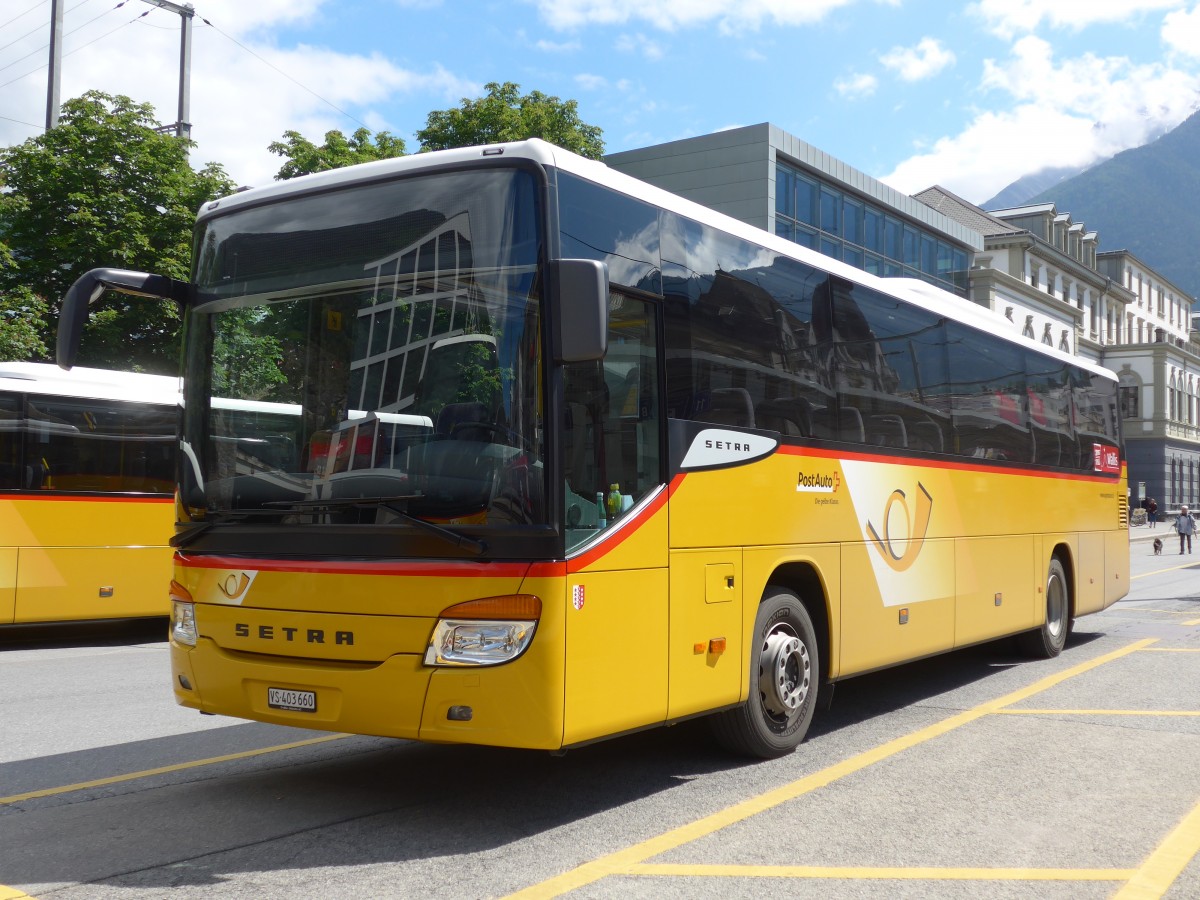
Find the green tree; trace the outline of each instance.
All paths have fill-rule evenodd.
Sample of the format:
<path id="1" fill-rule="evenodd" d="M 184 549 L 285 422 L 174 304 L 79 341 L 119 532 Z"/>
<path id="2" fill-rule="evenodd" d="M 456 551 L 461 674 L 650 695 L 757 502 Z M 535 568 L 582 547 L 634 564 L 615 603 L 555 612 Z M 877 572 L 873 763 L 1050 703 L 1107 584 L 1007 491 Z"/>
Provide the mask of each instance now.
<path id="1" fill-rule="evenodd" d="M 292 129 L 284 133 L 284 140 L 271 143 L 268 148 L 270 152 L 283 157 L 287 160 L 276 175 L 276 181 L 371 161 L 401 156 L 406 154 L 405 141 L 385 131 L 376 133 L 373 139 L 368 128 L 359 128 L 348 138 L 339 130 L 326 131 L 324 144 L 317 146 Z"/>
<path id="2" fill-rule="evenodd" d="M 46 319 L 47 306 L 44 300 L 25 287 L 19 287 L 6 291 L 0 291 L 0 360 L 26 360 L 46 357 L 47 348 L 39 332 L 38 325 Z"/>
<path id="3" fill-rule="evenodd" d="M 287 381 L 283 366 L 286 355 L 281 341 L 273 335 L 259 333 L 259 326 L 271 316 L 267 308 L 253 307 L 245 309 L 227 311 L 221 315 L 221 329 L 214 337 L 212 354 L 213 364 L 213 392 L 216 396 L 258 400 L 267 398 L 274 387 Z"/>
<path id="4" fill-rule="evenodd" d="M 474 100 L 463 99 L 458 108 L 429 112 L 425 127 L 416 133 L 423 151 L 514 141 L 537 137 L 591 159 L 600 159 L 604 152 L 601 128 L 580 121 L 576 100 L 563 101 L 536 91 L 521 96 L 519 85 L 510 82 L 500 83 L 493 82 L 486 85 L 487 95 Z"/>
<path id="5" fill-rule="evenodd" d="M 61 298 L 78 275 L 95 266 L 149 271 L 186 280 L 190 268 L 192 228 L 196 211 L 204 202 L 233 191 L 234 186 L 219 165 L 209 164 L 196 172 L 187 162 L 192 143 L 159 132 L 152 106 L 94 90 L 63 104 L 58 126 L 22 144 L 0 150 L 0 231 L 12 255 L 0 263 L 0 297 L 43 297 L 50 315 L 40 314 L 36 334 L 44 346 L 53 346 Z M 175 305 L 108 293 L 92 307 L 78 359 L 81 364 L 169 373 L 177 370 L 179 315 Z"/>

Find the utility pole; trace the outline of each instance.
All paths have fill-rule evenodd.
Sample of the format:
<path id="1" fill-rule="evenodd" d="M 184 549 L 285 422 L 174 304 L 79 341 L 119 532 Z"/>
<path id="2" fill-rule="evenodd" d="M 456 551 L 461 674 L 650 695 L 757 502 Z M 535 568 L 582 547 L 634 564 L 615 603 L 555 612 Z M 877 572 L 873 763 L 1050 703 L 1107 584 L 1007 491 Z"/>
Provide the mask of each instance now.
<path id="1" fill-rule="evenodd" d="M 59 116 L 62 49 L 62 34 L 65 0 L 52 0 L 48 88 L 46 116 L 46 129 L 49 130 L 57 125 Z"/>
<path id="2" fill-rule="evenodd" d="M 178 14 L 181 19 L 181 30 L 178 103 L 177 120 L 174 126 L 176 136 L 180 138 L 190 138 L 191 131 L 190 114 L 190 80 L 192 21 L 194 16 L 194 8 L 189 2 L 181 5 L 165 0 L 142 0 L 152 5 Z M 54 0 L 57 4 L 61 0 Z"/>
<path id="3" fill-rule="evenodd" d="M 181 32 L 177 120 L 173 127 L 178 138 L 190 138 L 191 129 L 190 116 L 190 83 L 192 20 L 194 16 L 194 7 L 189 3 L 179 5 L 168 0 L 143 0 L 152 5 L 178 14 L 181 19 Z M 46 120 L 46 130 L 50 129 L 57 125 L 59 113 L 62 51 L 62 31 L 65 0 L 52 0 L 49 72 Z"/>

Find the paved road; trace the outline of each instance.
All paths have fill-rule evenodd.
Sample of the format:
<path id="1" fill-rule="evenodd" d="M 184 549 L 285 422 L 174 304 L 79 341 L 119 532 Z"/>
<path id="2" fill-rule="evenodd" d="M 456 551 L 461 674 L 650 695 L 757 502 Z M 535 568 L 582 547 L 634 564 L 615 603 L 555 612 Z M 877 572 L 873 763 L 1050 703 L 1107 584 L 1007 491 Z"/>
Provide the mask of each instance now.
<path id="1" fill-rule="evenodd" d="M 1148 529 L 1134 529 L 1131 549 L 1133 579 L 1129 598 L 1102 614 L 1081 619 L 1062 657 L 1052 661 L 1024 662 L 997 645 L 973 649 L 843 683 L 800 751 L 779 761 L 746 765 L 714 750 L 701 722 L 610 741 L 557 758 L 536 754 L 329 735 L 205 717 L 174 707 L 165 683 L 166 651 L 161 628 L 39 638 L 0 646 L 0 900 L 27 895 L 40 898 L 379 897 L 855 897 L 1035 898 L 1200 897 L 1200 556 L 1152 555 Z"/>

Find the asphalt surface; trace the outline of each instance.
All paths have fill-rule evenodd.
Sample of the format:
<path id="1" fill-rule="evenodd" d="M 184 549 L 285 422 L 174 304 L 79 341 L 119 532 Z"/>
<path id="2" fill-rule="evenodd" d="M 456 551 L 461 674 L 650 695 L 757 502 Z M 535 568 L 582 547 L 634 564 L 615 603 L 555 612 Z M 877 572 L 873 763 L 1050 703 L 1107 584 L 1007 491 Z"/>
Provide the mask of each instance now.
<path id="1" fill-rule="evenodd" d="M 1057 660 L 1023 661 L 1004 643 L 969 649 L 841 683 L 799 751 L 781 760 L 748 764 L 715 750 L 701 721 L 604 742 L 557 758 L 541 754 L 330 735 L 203 716 L 174 706 L 165 680 L 166 651 L 160 626 L 128 633 L 37 636 L 0 643 L 0 898 L 414 897 L 685 897 L 1018 898 L 1199 897 L 1200 887 L 1200 548 L 1180 559 L 1177 536 L 1162 525 L 1132 530 L 1130 596 L 1103 613 L 1082 618 Z M 1162 556 L 1151 550 L 1154 537 L 1165 540 Z"/>

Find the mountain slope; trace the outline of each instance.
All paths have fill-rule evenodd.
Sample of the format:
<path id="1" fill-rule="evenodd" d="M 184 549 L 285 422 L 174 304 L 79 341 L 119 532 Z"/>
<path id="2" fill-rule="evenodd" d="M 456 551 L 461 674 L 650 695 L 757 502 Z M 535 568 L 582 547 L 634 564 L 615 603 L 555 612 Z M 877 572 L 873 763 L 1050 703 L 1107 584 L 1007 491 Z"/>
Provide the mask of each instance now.
<path id="1" fill-rule="evenodd" d="M 1153 142 L 1124 152 L 1036 195 L 1027 202 L 1053 202 L 1060 213 L 1069 212 L 1073 221 L 1099 233 L 1099 250 L 1128 249 L 1192 297 L 1200 299 L 1200 139 L 1200 112 L 1195 114 Z"/>
<path id="2" fill-rule="evenodd" d="M 1024 205 L 1034 197 L 1053 190 L 1056 186 L 1085 171 L 1083 167 L 1056 167 L 1046 169 L 1024 176 L 1008 185 L 995 196 L 981 204 L 982 208 L 992 210 Z"/>

